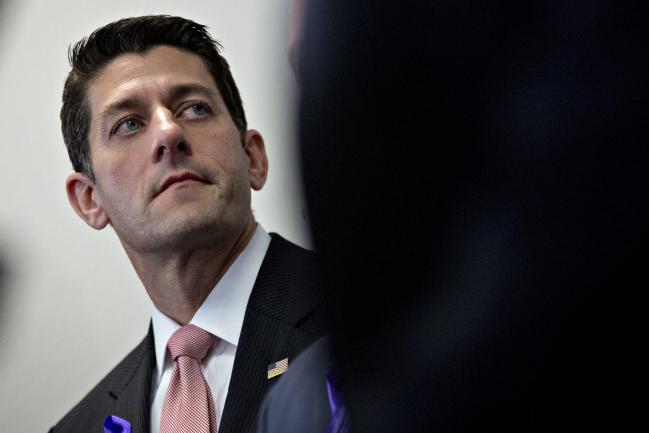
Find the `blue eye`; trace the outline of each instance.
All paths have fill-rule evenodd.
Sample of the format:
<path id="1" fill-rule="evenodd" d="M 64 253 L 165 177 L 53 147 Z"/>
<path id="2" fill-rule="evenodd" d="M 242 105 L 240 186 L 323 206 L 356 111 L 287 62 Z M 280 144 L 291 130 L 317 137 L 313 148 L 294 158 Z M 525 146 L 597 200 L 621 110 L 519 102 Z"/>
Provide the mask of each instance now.
<path id="1" fill-rule="evenodd" d="M 182 110 L 180 116 L 189 119 L 197 119 L 206 117 L 210 112 L 210 107 L 204 103 L 200 103 L 194 102 L 196 103 L 190 103 L 186 105 Z"/>
<path id="2" fill-rule="evenodd" d="M 121 135 L 128 135 L 137 131 L 142 127 L 142 122 L 134 118 L 130 118 L 121 122 L 117 125 L 113 131 L 113 134 L 118 136 Z"/>
<path id="3" fill-rule="evenodd" d="M 140 123 L 137 121 L 133 119 L 130 119 L 124 122 L 124 124 L 127 130 L 132 131 L 134 131 L 140 128 Z"/>
<path id="4" fill-rule="evenodd" d="M 200 116 L 204 115 L 207 112 L 204 106 L 196 104 L 190 107 L 195 115 Z"/>

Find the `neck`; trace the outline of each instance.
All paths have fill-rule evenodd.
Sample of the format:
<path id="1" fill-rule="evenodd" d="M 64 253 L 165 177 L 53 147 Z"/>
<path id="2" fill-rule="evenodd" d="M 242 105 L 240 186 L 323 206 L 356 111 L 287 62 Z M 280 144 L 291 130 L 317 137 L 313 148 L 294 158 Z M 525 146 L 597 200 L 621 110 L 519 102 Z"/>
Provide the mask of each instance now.
<path id="1" fill-rule="evenodd" d="M 154 254 L 141 255 L 124 245 L 126 251 L 150 298 L 158 310 L 174 320 L 181 325 L 187 324 L 227 270 L 245 248 L 254 233 L 256 224 L 252 215 L 249 220 L 242 228 L 239 234 L 203 247 L 184 251 L 179 249 L 172 252 L 158 252 Z"/>

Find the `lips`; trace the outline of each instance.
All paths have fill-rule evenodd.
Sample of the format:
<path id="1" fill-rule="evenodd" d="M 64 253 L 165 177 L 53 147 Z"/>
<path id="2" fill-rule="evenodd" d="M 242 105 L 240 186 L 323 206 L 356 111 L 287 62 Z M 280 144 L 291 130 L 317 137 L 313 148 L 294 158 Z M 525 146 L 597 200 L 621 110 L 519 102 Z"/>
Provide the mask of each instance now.
<path id="1" fill-rule="evenodd" d="M 165 191 L 168 188 L 174 184 L 188 180 L 191 180 L 200 182 L 205 183 L 205 180 L 200 177 L 199 176 L 189 172 L 185 172 L 177 175 L 168 176 L 161 185 L 156 195 L 158 195 Z"/>

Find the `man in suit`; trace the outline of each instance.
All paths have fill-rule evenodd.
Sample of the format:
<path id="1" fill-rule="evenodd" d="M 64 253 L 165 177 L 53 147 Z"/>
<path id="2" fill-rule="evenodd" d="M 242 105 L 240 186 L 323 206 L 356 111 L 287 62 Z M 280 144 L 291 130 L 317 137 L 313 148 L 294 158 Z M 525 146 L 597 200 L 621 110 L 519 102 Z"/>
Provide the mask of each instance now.
<path id="1" fill-rule="evenodd" d="M 149 16 L 121 20 L 102 27 L 75 45 L 70 54 L 72 69 L 65 83 L 61 115 L 64 138 L 74 170 L 66 182 L 69 201 L 78 215 L 92 228 L 99 229 L 112 225 L 153 303 L 152 323 L 147 337 L 75 407 L 50 431 L 55 432 L 102 432 L 107 418 L 130 424 L 133 432 L 184 431 L 250 432 L 262 397 L 269 385 L 267 365 L 293 356 L 323 333 L 312 254 L 273 234 L 269 235 L 255 222 L 250 205 L 250 188 L 260 190 L 266 181 L 268 166 L 263 139 L 257 130 L 248 130 L 239 93 L 224 58 L 219 55 L 217 44 L 201 25 L 179 17 Z M 172 341 L 185 330 L 209 336 L 209 343 L 201 356 L 173 354 Z M 192 376 L 202 388 L 183 388 L 185 361 L 200 368 L 200 374 Z M 192 411 L 201 409 L 206 419 L 202 426 Z M 194 403 L 198 393 L 202 403 Z"/>

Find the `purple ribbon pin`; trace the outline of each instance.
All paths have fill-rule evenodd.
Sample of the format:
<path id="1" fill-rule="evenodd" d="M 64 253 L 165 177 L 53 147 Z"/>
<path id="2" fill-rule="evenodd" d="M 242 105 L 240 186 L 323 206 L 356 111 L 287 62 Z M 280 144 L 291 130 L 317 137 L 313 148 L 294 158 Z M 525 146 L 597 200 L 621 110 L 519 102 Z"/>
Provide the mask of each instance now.
<path id="1" fill-rule="evenodd" d="M 336 388 L 334 375 L 330 372 L 327 376 L 327 389 L 332 416 L 332 420 L 328 429 L 328 433 L 349 433 L 349 424 L 347 419 L 346 409 L 342 403 L 342 399 Z"/>
<path id="2" fill-rule="evenodd" d="M 109 415 L 106 419 L 103 424 L 105 433 L 131 433 L 131 425 L 128 421 L 114 415 Z"/>

